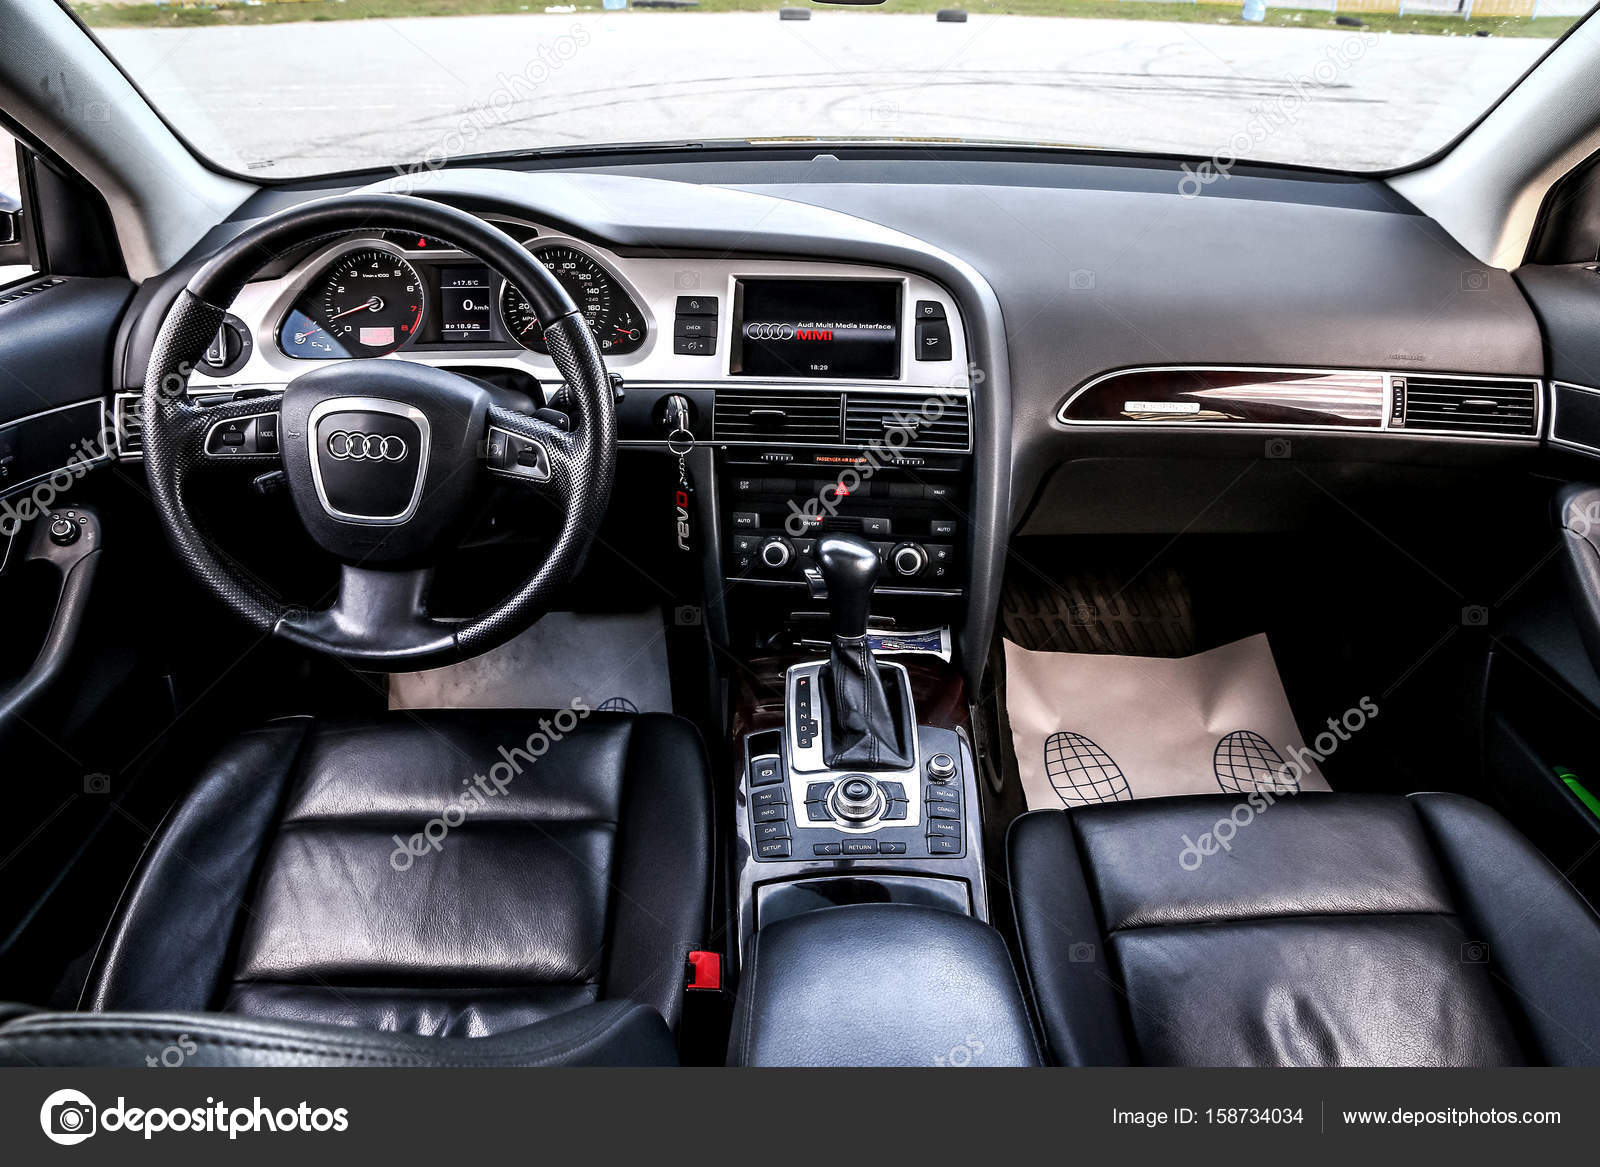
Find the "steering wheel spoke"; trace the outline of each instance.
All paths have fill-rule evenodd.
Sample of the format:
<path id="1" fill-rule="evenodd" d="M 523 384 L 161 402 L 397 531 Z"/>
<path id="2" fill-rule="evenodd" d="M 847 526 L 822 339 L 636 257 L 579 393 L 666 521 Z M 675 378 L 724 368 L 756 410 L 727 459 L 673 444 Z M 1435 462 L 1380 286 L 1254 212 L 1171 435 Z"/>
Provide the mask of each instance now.
<path id="1" fill-rule="evenodd" d="M 312 612 L 291 610 L 282 615 L 274 631 L 285 638 L 315 648 L 332 649 L 349 662 L 383 667 L 413 655 L 446 652 L 453 648 L 455 624 L 431 618 L 427 608 L 428 591 L 434 575 L 431 567 L 394 571 L 342 565 L 338 593 L 331 607 Z"/>
<path id="2" fill-rule="evenodd" d="M 282 394 L 274 393 L 205 406 L 186 404 L 173 412 L 172 420 L 179 428 L 193 465 L 216 466 L 235 464 L 246 466 L 272 466 L 281 464 L 279 422 Z"/>
<path id="3" fill-rule="evenodd" d="M 491 407 L 488 414 L 488 431 L 483 447 L 483 462 L 487 470 L 498 479 L 514 482 L 562 506 L 569 501 L 581 454 L 575 435 L 540 418 L 509 409 Z"/>

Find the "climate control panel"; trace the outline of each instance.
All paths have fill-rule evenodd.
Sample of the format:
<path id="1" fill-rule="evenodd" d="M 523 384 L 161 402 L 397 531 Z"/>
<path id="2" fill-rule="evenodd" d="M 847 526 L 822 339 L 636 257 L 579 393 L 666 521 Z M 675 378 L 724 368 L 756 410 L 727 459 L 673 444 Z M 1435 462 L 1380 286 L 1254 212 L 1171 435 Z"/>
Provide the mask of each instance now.
<path id="1" fill-rule="evenodd" d="M 859 535 L 873 545 L 884 565 L 877 587 L 954 594 L 964 588 L 959 568 L 964 535 L 957 483 L 946 481 L 918 481 L 908 476 L 875 479 L 847 491 L 836 479 L 804 477 L 773 478 L 736 472 L 725 477 L 723 523 L 724 572 L 728 580 L 805 585 L 807 568 L 816 568 L 815 547 L 821 534 L 837 531 Z"/>

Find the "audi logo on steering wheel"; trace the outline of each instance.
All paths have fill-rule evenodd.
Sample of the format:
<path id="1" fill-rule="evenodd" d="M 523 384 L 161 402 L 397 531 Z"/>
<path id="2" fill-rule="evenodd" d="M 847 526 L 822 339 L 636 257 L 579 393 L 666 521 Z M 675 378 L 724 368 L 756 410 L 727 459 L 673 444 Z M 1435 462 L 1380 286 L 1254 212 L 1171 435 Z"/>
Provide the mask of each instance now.
<path id="1" fill-rule="evenodd" d="M 785 341 L 795 339 L 796 329 L 793 324 L 752 322 L 745 325 L 743 331 L 745 338 L 755 340 L 780 340 Z"/>
<path id="2" fill-rule="evenodd" d="M 346 431 L 340 430 L 329 435 L 325 446 L 334 460 L 401 461 L 406 455 L 409 449 L 403 438 L 395 435 L 369 434 L 357 431 Z"/>

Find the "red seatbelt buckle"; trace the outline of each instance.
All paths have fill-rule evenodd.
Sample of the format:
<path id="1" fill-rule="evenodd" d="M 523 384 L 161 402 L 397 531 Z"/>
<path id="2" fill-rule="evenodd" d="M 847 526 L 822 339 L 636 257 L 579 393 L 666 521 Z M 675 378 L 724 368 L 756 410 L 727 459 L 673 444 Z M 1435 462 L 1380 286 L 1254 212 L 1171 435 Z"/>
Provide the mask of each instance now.
<path id="1" fill-rule="evenodd" d="M 689 952 L 687 960 L 688 981 L 686 985 L 686 990 L 697 990 L 720 991 L 722 967 L 721 953 L 697 950 Z"/>

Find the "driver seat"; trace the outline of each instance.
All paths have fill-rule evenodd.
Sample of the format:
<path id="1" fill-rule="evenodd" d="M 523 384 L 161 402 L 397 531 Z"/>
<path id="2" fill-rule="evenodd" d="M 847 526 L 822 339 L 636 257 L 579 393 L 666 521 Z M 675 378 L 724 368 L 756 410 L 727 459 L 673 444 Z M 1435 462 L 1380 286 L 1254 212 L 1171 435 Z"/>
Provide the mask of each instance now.
<path id="1" fill-rule="evenodd" d="M 564 710 L 411 712 L 357 721 L 281 720 L 242 735 L 225 748 L 156 834 L 126 892 L 94 962 L 81 1006 L 97 1013 L 229 1013 L 281 1024 L 389 1031 L 414 1050 L 416 1038 L 494 1038 L 608 1001 L 647 1006 L 674 1028 L 679 1016 L 686 956 L 708 938 L 712 844 L 708 765 L 700 737 L 688 722 L 665 715 L 579 714 Z M 602 1028 L 638 1029 L 636 1011 L 597 1012 Z"/>

